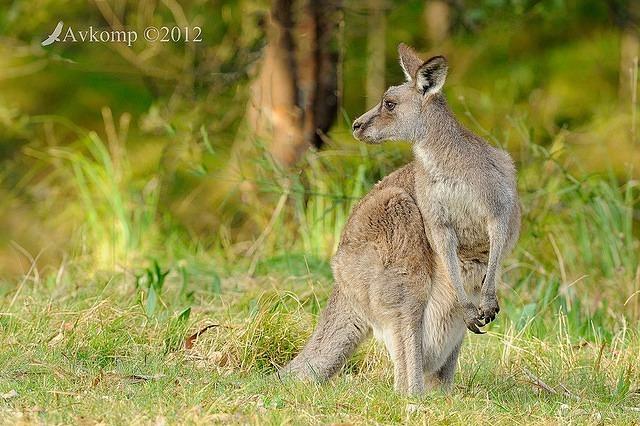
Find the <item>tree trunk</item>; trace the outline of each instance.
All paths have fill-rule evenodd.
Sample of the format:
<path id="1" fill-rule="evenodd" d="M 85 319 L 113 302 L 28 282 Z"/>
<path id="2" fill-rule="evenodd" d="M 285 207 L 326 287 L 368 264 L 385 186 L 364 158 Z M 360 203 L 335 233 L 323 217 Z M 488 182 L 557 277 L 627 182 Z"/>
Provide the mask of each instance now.
<path id="1" fill-rule="evenodd" d="M 444 42 L 449 36 L 451 17 L 451 9 L 449 4 L 447 1 L 439 0 L 427 0 L 425 5 L 424 14 L 424 19 L 427 38 L 431 45 L 432 46 L 437 46 Z"/>
<path id="2" fill-rule="evenodd" d="M 634 87 L 634 76 L 637 76 L 637 70 L 636 70 L 638 58 L 640 54 L 640 35 L 636 28 L 629 26 L 621 30 L 620 51 L 619 91 L 620 99 L 626 103 L 631 101 Z"/>
<path id="3" fill-rule="evenodd" d="M 636 0 L 607 0 L 606 3 L 610 10 L 611 17 L 614 23 L 620 29 L 620 48 L 619 81 L 618 92 L 621 103 L 626 106 L 634 98 L 635 80 L 637 76 L 636 64 L 640 51 L 640 3 Z"/>
<path id="4" fill-rule="evenodd" d="M 381 96 L 384 92 L 385 88 L 385 20 L 384 0 L 370 0 L 369 5 L 367 44 L 366 96 L 368 108 L 369 107 L 379 102 Z"/>
<path id="5" fill-rule="evenodd" d="M 274 0 L 267 24 L 267 33 L 268 41 L 259 73 L 251 88 L 251 100 L 249 105 L 248 118 L 249 124 L 253 131 L 253 135 L 267 142 L 271 153 L 276 160 L 284 164 L 289 164 L 306 148 L 303 143 L 301 134 L 302 112 L 298 105 L 298 97 L 297 75 L 293 35 L 292 0 Z"/>
<path id="6" fill-rule="evenodd" d="M 297 25 L 294 20 L 295 0 L 274 0 L 268 22 L 267 36 L 268 40 L 259 74 L 252 85 L 248 116 L 248 121 L 254 135 L 265 141 L 269 152 L 280 165 L 289 166 L 297 162 L 309 147 L 322 145 L 324 133 L 329 129 L 335 118 L 337 107 L 336 93 L 337 57 L 331 42 L 336 31 L 336 13 L 339 7 L 335 1 L 321 0 L 307 0 L 302 9 Z"/>
<path id="7" fill-rule="evenodd" d="M 337 108 L 337 78 L 338 54 L 332 46 L 332 42 L 337 30 L 337 16 L 338 8 L 335 1 L 320 1 L 308 0 L 297 31 L 298 49 L 298 62 L 300 70 L 299 85 L 304 113 L 304 138 L 307 143 L 318 148 L 322 146 L 324 134 L 331 126 L 336 116 Z"/>

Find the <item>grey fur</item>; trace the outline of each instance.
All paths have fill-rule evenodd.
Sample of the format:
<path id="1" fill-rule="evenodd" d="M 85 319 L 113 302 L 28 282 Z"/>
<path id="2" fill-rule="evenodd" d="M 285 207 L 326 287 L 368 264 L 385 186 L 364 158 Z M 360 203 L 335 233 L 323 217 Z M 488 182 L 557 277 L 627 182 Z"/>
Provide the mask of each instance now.
<path id="1" fill-rule="evenodd" d="M 515 169 L 508 153 L 491 146 L 462 126 L 453 116 L 440 92 L 447 74 L 447 61 L 442 57 L 435 57 L 423 63 L 411 48 L 399 45 L 400 62 L 407 79 L 404 84 L 388 88 L 381 102 L 354 122 L 354 137 L 369 143 L 380 143 L 386 140 L 405 140 L 413 143 L 415 160 L 383 179 L 355 206 L 343 232 L 337 252 L 332 261 L 335 283 L 334 292 L 311 338 L 300 354 L 280 372 L 285 375 L 325 380 L 337 372 L 344 362 L 370 330 L 384 343 L 394 364 L 395 389 L 401 393 L 420 394 L 427 388 L 438 387 L 447 390 L 451 388 L 459 354 L 466 328 L 478 334 L 481 327 L 494 319 L 499 310 L 495 288 L 500 262 L 517 241 L 520 225 L 520 211 L 516 189 Z"/>

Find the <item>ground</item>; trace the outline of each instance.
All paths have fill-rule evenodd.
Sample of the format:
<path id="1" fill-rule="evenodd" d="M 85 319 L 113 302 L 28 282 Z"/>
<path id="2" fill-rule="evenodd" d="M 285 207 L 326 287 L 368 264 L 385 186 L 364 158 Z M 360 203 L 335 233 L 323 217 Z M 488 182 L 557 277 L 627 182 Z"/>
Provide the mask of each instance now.
<path id="1" fill-rule="evenodd" d="M 32 272 L 2 296 L 0 367 L 0 423 L 107 424 L 239 423 L 246 424 L 388 423 L 505 424 L 608 423 L 631 424 L 640 422 L 640 398 L 638 360 L 640 345 L 637 333 L 623 329 L 607 340 L 583 340 L 569 333 L 566 314 L 550 311 L 555 329 L 542 339 L 533 337 L 528 327 L 537 319 L 518 325 L 520 306 L 506 306 L 485 336 L 467 335 L 452 393 L 431 392 L 418 399 L 394 394 L 391 363 L 381 346 L 369 340 L 335 379 L 322 385 L 281 381 L 273 375 L 275 365 L 281 365 L 295 355 L 308 336 L 332 286 L 325 274 L 267 277 L 229 277 L 207 289 L 207 285 L 185 290 L 184 273 L 152 267 L 140 278 L 127 273 L 99 274 L 90 279 L 72 265 L 45 278 Z"/>

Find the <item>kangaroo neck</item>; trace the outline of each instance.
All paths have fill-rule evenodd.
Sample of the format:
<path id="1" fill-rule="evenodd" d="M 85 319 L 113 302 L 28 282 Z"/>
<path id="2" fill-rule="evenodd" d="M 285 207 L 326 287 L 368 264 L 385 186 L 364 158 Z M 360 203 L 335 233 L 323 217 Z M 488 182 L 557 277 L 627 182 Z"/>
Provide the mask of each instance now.
<path id="1" fill-rule="evenodd" d="M 413 151 L 419 170 L 423 173 L 432 174 L 448 174 L 444 171 L 454 172 L 453 162 L 458 164 L 474 149 L 469 149 L 472 145 L 463 128 L 454 117 L 442 95 L 436 93 L 436 98 L 426 104 L 423 114 L 424 119 L 423 130 L 420 138 L 414 142 Z"/>

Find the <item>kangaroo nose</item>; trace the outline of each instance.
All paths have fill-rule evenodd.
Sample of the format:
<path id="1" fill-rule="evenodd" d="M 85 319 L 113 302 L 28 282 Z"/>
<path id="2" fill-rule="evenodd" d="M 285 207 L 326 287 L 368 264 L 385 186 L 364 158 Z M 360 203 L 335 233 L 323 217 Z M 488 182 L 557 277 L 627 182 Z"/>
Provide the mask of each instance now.
<path id="1" fill-rule="evenodd" d="M 355 131 L 362 127 L 362 122 L 356 121 L 355 121 L 352 126 L 354 132 Z"/>

